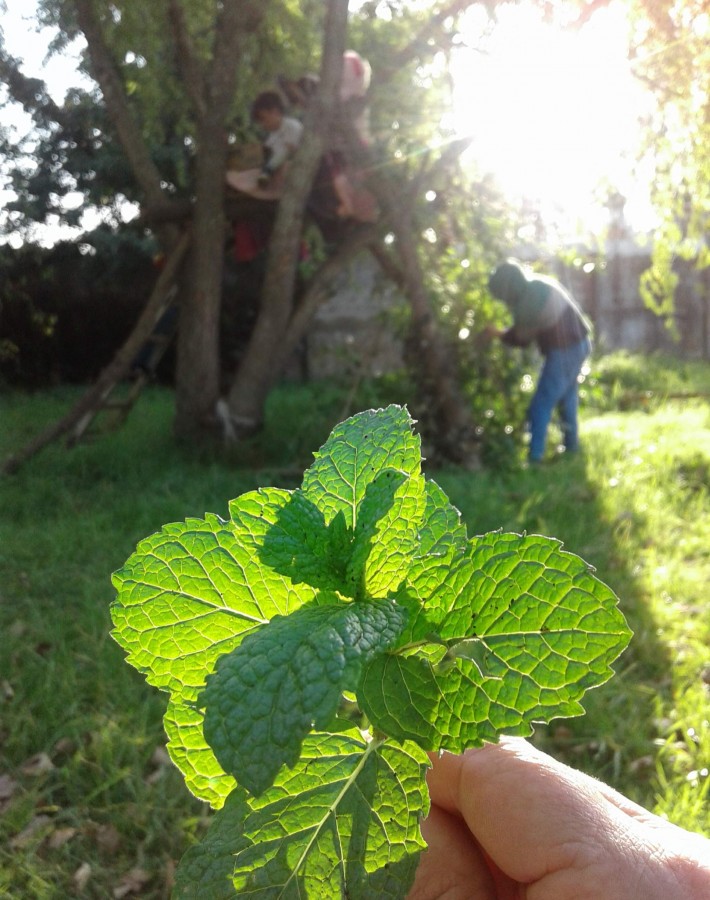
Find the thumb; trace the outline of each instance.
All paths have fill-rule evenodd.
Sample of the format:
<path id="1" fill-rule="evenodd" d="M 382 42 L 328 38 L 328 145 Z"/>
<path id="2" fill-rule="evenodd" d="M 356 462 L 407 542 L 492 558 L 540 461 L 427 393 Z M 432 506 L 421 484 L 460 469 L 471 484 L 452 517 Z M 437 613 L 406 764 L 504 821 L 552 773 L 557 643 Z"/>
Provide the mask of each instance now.
<path id="1" fill-rule="evenodd" d="M 432 803 L 449 812 L 461 816 L 480 845 L 500 869 L 515 881 L 533 883 L 553 871 L 584 864 L 585 853 L 596 857 L 605 841 L 612 842 L 629 818 L 602 795 L 593 779 L 560 763 L 518 738 L 503 738 L 499 744 L 468 751 L 460 756 L 446 753 L 434 760 L 428 778 Z"/>

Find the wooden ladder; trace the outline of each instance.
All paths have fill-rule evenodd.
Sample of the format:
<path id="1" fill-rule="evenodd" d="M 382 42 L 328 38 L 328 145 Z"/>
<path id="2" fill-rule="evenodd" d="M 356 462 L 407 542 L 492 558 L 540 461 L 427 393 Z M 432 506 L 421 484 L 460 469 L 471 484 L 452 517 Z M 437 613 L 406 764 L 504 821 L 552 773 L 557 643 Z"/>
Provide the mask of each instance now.
<path id="1" fill-rule="evenodd" d="M 146 385 L 153 380 L 157 367 L 174 338 L 177 330 L 177 286 L 173 283 L 167 291 L 163 305 L 158 312 L 155 327 L 138 352 L 132 363 L 129 372 L 117 373 L 115 378 L 106 384 L 92 407 L 91 406 L 69 431 L 66 440 L 67 446 L 73 446 L 91 435 L 89 430 L 103 411 L 110 415 L 101 425 L 101 433 L 115 430 L 122 426 Z M 128 377 L 129 389 L 121 396 L 116 396 L 117 389 Z"/>
<path id="2" fill-rule="evenodd" d="M 158 326 L 167 311 L 176 302 L 178 274 L 190 242 L 190 232 L 186 231 L 171 251 L 155 285 L 147 304 L 130 335 L 94 383 L 62 418 L 47 427 L 20 450 L 6 458 L 0 465 L 0 474 L 11 474 L 44 447 L 67 434 L 67 444 L 77 444 L 101 409 L 110 409 L 110 398 L 118 384 L 123 383 L 148 345 L 156 364 L 169 345 L 172 335 L 162 335 Z M 120 404 L 120 422 L 124 421 L 149 379 L 150 369 L 146 367 L 145 378 L 138 375 L 130 388 L 126 397 L 119 401 L 115 399 L 111 402 Z"/>

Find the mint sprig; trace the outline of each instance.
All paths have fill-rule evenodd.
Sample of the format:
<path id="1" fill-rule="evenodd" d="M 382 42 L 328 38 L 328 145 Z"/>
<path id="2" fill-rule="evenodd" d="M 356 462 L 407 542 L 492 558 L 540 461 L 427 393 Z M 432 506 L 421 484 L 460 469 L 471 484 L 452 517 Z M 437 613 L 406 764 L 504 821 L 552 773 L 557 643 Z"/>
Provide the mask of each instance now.
<path id="1" fill-rule="evenodd" d="M 326 729 L 336 714 L 343 692 L 355 692 L 360 682 L 363 665 L 396 642 L 406 622 L 406 611 L 389 600 L 377 600 L 365 603 L 344 602 L 335 598 L 327 605 L 301 608 L 289 616 L 272 620 L 270 626 L 247 636 L 238 648 L 218 661 L 215 672 L 208 677 L 203 699 L 206 709 L 204 734 L 222 766 L 253 794 L 259 795 L 269 787 L 284 764 L 292 768 L 300 757 L 302 741 L 312 729 Z"/>
<path id="2" fill-rule="evenodd" d="M 282 769 L 273 786 L 256 800 L 238 787 L 213 821 L 205 840 L 185 854 L 178 871 L 175 897 L 184 900 L 246 896 L 257 898 L 340 897 L 401 898 L 412 881 L 419 854 L 425 846 L 419 831 L 419 821 L 427 813 L 429 805 L 424 776 L 429 761 L 415 744 L 365 739 L 355 728 L 345 734 L 311 734 L 303 743 L 301 754 L 293 769 Z"/>
<path id="3" fill-rule="evenodd" d="M 581 559 L 562 549 L 559 541 L 541 536 L 493 533 L 469 540 L 459 515 L 439 486 L 422 476 L 420 443 L 406 409 L 394 406 L 362 413 L 336 427 L 295 492 L 271 488 L 248 493 L 230 502 L 228 521 L 213 515 L 169 525 L 142 543 L 115 577 L 114 636 L 149 682 L 171 694 L 165 719 L 169 751 L 194 794 L 219 810 L 204 842 L 188 852 L 178 872 L 178 897 L 404 897 L 408 891 L 423 844 L 418 825 L 428 808 L 425 750 L 459 751 L 507 733 L 528 735 L 534 722 L 581 714 L 583 692 L 607 680 L 630 635 L 614 595 Z"/>

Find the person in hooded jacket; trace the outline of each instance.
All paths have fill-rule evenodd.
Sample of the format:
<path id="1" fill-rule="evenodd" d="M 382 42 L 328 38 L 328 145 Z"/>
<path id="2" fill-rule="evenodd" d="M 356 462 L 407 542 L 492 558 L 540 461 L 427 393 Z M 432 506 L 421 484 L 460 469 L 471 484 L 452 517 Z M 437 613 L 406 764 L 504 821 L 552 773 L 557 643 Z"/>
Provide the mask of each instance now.
<path id="1" fill-rule="evenodd" d="M 506 345 L 524 347 L 535 341 L 544 358 L 536 389 L 528 410 L 528 422 L 530 431 L 529 462 L 538 463 L 544 456 L 548 427 L 556 407 L 559 414 L 565 451 L 572 454 L 579 449 L 578 420 L 578 378 L 584 362 L 591 352 L 590 325 L 571 295 L 555 280 L 549 277 L 528 275 L 522 265 L 514 260 L 507 260 L 496 268 L 489 280 L 489 289 L 492 295 L 505 303 L 513 317 L 513 325 L 505 330 L 489 327 L 484 334 L 489 338 L 499 337 Z"/>

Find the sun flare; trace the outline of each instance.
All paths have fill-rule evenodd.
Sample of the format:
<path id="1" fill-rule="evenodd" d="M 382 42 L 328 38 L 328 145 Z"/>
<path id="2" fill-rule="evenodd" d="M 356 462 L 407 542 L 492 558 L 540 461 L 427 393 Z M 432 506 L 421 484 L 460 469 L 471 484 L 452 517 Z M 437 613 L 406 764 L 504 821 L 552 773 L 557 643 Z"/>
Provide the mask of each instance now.
<path id="1" fill-rule="evenodd" d="M 627 27 L 622 7 L 614 6 L 598 11 L 586 25 L 576 31 L 544 22 L 540 10 L 523 4 L 502 7 L 490 36 L 482 41 L 478 38 L 486 26 L 480 9 L 473 10 L 465 19 L 462 34 L 466 47 L 457 51 L 454 63 L 454 122 L 457 133 L 473 137 L 469 154 L 482 172 L 491 172 L 505 192 L 515 197 L 525 197 L 547 210 L 581 220 L 592 229 L 605 214 L 595 194 L 602 181 L 619 189 L 628 197 L 638 191 L 632 163 L 640 132 L 639 119 L 645 109 L 646 93 L 634 80 L 627 59 Z"/>

